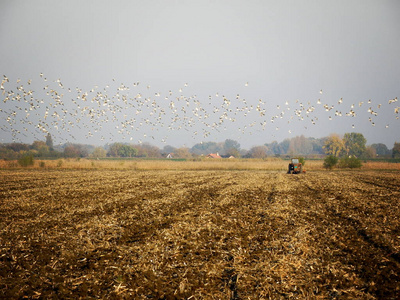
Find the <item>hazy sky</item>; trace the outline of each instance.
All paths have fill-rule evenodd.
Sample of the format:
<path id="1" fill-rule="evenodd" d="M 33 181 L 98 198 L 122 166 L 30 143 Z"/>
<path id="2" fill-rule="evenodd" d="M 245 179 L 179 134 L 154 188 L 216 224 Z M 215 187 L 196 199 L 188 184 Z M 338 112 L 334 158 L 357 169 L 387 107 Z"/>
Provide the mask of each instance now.
<path id="1" fill-rule="evenodd" d="M 229 138 L 239 141 L 243 148 L 299 135 L 322 137 L 333 133 L 362 132 L 370 144 L 381 142 L 392 148 L 394 141 L 400 141 L 400 122 L 394 110 L 400 103 L 388 101 L 400 96 L 400 1 L 203 1 L 0 1 L 0 76 L 6 75 L 9 81 L 3 84 L 0 106 L 0 141 L 9 142 L 14 139 L 29 143 L 38 138 L 43 139 L 46 130 L 52 133 L 55 144 L 67 141 L 102 145 L 114 141 L 149 142 L 156 145 L 190 146 L 201 141 L 222 141 Z M 80 97 L 88 91 L 86 102 Z M 15 93 L 4 101 L 10 91 Z M 25 112 L 35 103 L 35 109 Z M 355 117 L 347 116 L 353 110 Z M 19 93 L 23 99 L 14 98 Z"/>

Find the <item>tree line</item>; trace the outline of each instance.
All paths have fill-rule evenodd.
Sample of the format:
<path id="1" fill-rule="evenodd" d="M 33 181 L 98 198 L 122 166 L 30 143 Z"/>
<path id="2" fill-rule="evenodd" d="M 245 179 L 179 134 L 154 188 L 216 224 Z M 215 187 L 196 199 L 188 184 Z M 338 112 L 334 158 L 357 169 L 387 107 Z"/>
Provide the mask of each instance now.
<path id="1" fill-rule="evenodd" d="M 231 139 L 227 139 L 223 142 L 208 142 L 198 143 L 191 147 L 183 147 L 177 148 L 167 144 L 162 148 L 146 143 L 141 144 L 113 143 L 98 147 L 91 145 L 68 143 L 55 146 L 49 133 L 44 141 L 35 141 L 31 144 L 17 143 L 0 144 L 0 159 L 18 159 L 24 156 L 29 156 L 41 158 L 81 158 L 85 157 L 96 158 L 116 157 L 123 158 L 158 158 L 169 157 L 183 159 L 190 159 L 205 156 L 211 153 L 217 153 L 222 157 L 249 158 L 264 158 L 272 156 L 280 157 L 291 156 L 299 156 L 321 158 L 327 156 L 339 157 L 350 156 L 364 159 L 383 158 L 400 158 L 400 143 L 395 142 L 392 150 L 382 143 L 367 145 L 367 141 L 361 133 L 347 133 L 342 137 L 336 134 L 321 138 L 306 137 L 302 135 L 287 139 L 280 142 L 275 141 L 247 149 L 242 149 L 240 143 Z"/>

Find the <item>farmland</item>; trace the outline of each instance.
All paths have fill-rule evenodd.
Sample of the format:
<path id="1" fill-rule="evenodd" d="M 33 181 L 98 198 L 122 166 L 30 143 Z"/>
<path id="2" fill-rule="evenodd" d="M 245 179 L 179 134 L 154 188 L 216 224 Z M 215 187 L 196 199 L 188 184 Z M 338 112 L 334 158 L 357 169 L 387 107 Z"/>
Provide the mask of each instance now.
<path id="1" fill-rule="evenodd" d="M 41 168 L 0 170 L 0 298 L 32 298 L 55 299 L 60 298 L 177 299 L 398 299 L 400 292 L 400 175 L 398 170 L 323 171 L 319 169 L 298 175 L 287 175 L 284 171 L 242 170 L 238 167 L 220 170 L 141 170 L 136 168 L 98 169 L 90 163 L 85 169 Z"/>

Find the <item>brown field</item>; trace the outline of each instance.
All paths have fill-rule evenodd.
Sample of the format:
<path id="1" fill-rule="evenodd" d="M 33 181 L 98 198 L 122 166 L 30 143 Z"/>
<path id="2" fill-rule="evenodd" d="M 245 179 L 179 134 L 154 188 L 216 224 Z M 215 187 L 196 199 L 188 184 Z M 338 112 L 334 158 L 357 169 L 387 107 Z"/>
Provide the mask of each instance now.
<path id="1" fill-rule="evenodd" d="M 265 171 L 248 167 L 242 169 L 237 162 L 222 170 L 177 170 L 154 166 L 154 170 L 146 170 L 128 162 L 115 170 L 97 166 L 88 161 L 88 167 L 81 170 L 64 169 L 68 162 L 61 166 L 0 171 L 0 298 L 63 299 L 79 298 L 146 299 L 400 299 L 400 173 L 396 170 L 376 171 L 364 166 L 364 170 L 324 172 L 308 163 L 308 173 L 288 176 L 284 171 Z"/>

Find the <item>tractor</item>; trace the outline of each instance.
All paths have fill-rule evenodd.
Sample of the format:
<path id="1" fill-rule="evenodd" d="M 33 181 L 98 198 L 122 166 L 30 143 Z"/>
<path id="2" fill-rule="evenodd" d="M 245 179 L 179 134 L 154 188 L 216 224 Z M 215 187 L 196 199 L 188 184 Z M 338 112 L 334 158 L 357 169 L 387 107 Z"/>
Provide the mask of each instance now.
<path id="1" fill-rule="evenodd" d="M 300 163 L 299 158 L 292 158 L 291 161 L 288 166 L 288 174 L 298 174 L 303 172 L 302 167 L 302 163 Z"/>

